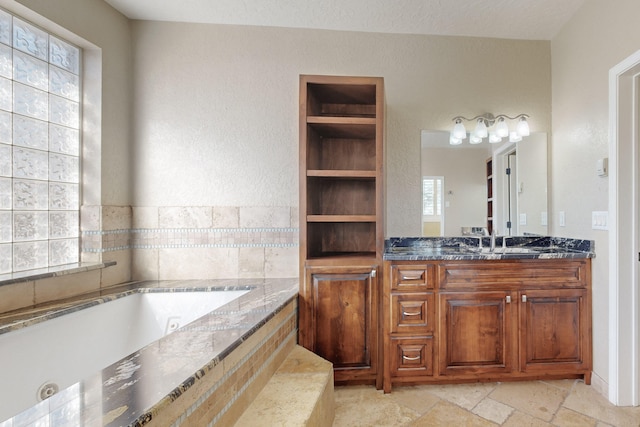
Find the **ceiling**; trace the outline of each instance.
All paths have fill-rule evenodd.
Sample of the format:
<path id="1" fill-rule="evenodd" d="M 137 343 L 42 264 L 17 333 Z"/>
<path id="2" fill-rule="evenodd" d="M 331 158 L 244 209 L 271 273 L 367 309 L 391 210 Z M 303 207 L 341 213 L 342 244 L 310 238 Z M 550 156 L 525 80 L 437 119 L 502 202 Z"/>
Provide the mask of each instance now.
<path id="1" fill-rule="evenodd" d="M 145 20 L 207 23 L 300 28 L 407 34 L 451 35 L 536 40 L 551 40 L 586 0 L 104 0 L 130 19 Z"/>

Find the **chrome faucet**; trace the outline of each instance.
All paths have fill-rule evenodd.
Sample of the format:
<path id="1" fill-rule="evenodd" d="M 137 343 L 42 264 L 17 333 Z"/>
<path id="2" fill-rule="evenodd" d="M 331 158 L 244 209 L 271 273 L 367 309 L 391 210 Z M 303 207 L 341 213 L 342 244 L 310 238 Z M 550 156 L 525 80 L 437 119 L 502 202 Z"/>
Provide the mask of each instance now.
<path id="1" fill-rule="evenodd" d="M 505 236 L 507 235 L 503 236 L 502 241 L 502 247 L 504 250 L 507 246 L 507 238 L 510 236 Z"/>

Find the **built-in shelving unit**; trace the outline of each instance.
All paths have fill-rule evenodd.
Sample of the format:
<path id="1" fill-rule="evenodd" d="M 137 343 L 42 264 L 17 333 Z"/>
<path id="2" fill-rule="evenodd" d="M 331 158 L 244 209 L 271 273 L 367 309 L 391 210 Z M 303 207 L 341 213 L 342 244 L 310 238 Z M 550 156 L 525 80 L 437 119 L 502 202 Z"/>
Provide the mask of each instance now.
<path id="1" fill-rule="evenodd" d="M 382 79 L 372 78 L 321 76 L 301 76 L 301 109 L 300 116 L 301 208 L 302 260 L 308 260 L 356 256 L 377 257 L 381 254 L 383 242 L 382 215 L 382 139 L 383 103 Z"/>
<path id="2" fill-rule="evenodd" d="M 379 295 L 377 273 L 381 266 L 384 242 L 383 211 L 383 157 L 384 94 L 382 78 L 302 75 L 300 79 L 300 270 L 299 343 L 333 363 L 336 383 L 359 382 L 381 384 L 381 372 L 378 368 L 378 301 Z"/>

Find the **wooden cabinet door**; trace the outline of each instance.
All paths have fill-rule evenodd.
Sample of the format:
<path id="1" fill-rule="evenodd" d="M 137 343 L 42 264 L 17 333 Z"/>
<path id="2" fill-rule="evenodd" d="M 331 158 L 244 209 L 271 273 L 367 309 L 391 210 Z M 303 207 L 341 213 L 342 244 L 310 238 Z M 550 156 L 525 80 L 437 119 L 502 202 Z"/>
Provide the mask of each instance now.
<path id="1" fill-rule="evenodd" d="M 370 267 L 360 267 L 356 268 L 307 268 L 307 282 L 310 286 L 310 315 L 307 322 L 311 333 L 307 335 L 307 342 L 302 344 L 318 355 L 333 363 L 336 381 L 371 378 L 376 373 L 377 351 L 377 306 L 375 302 L 377 297 L 377 280 Z"/>
<path id="2" fill-rule="evenodd" d="M 590 317 L 586 289 L 556 289 L 554 290 L 532 290 L 520 293 L 520 323 L 521 337 L 520 360 L 521 370 L 527 372 L 542 372 L 552 374 L 556 371 L 579 373 L 590 366 L 591 329 L 589 321 Z"/>
<path id="3" fill-rule="evenodd" d="M 471 292 L 441 293 L 439 297 L 440 306 L 439 357 L 439 375 L 455 376 L 454 375 L 471 377 L 485 374 L 508 373 L 513 370 L 517 338 L 517 331 L 515 327 L 517 323 L 515 293 L 504 291 L 488 291 L 484 292 Z"/>

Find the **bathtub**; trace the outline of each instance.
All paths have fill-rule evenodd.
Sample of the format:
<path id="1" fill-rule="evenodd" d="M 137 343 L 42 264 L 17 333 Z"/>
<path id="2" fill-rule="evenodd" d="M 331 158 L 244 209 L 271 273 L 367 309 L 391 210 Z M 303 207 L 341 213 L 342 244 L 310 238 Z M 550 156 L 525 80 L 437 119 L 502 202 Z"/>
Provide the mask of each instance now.
<path id="1" fill-rule="evenodd" d="M 35 405 L 40 401 L 63 390 L 152 343 L 188 325 L 192 322 L 248 293 L 250 289 L 216 291 L 176 291 L 140 289 L 126 292 L 46 314 L 23 323 L 28 326 L 12 324 L 8 332 L 0 333 L 0 383 L 3 387 L 0 393 L 0 423 Z"/>

